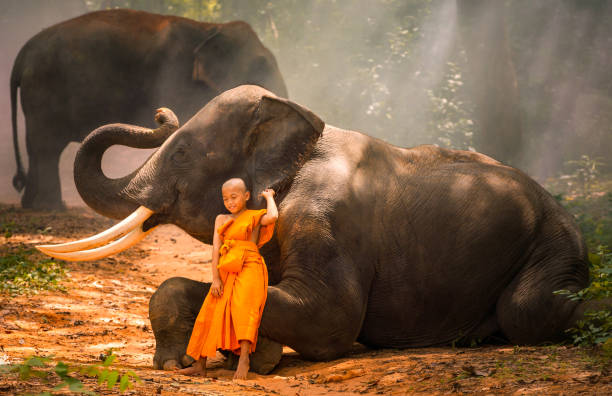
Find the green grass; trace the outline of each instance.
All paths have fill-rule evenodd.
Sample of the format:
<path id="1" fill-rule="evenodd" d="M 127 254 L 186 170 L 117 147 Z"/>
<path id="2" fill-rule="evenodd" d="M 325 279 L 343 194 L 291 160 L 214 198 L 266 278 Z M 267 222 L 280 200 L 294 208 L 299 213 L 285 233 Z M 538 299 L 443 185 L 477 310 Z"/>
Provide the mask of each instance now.
<path id="1" fill-rule="evenodd" d="M 34 254 L 34 250 L 19 250 L 19 251 L 6 254 L 0 258 L 0 292 L 13 295 L 26 294 L 34 294 L 42 290 L 53 290 L 66 291 L 61 282 L 66 278 L 66 272 L 62 265 L 52 260 L 34 260 L 30 257 Z"/>
<path id="2" fill-rule="evenodd" d="M 136 373 L 130 370 L 122 373 L 110 367 L 116 358 L 111 349 L 107 354 L 102 364 L 86 365 L 74 364 L 68 365 L 61 361 L 56 361 L 52 357 L 31 356 L 24 359 L 23 363 L 19 364 L 0 365 L 0 376 L 12 376 L 16 374 L 20 380 L 25 382 L 35 377 L 46 383 L 50 380 L 61 381 L 49 390 L 34 396 L 51 396 L 59 391 L 63 394 L 67 392 L 94 396 L 98 394 L 85 387 L 77 376 L 84 377 L 97 378 L 98 386 L 103 386 L 112 391 L 118 388 L 121 393 L 133 387 L 135 382 L 142 382 Z"/>

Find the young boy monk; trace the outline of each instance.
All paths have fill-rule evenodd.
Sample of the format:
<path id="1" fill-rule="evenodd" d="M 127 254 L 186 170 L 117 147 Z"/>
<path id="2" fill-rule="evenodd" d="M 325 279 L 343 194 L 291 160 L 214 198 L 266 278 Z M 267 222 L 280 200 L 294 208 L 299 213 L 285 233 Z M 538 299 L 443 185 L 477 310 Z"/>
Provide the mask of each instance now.
<path id="1" fill-rule="evenodd" d="M 267 294 L 267 268 L 257 249 L 272 238 L 274 225 L 278 217 L 278 211 L 273 197 L 275 192 L 269 188 L 260 193 L 267 200 L 267 209 L 259 210 L 248 210 L 245 205 L 251 196 L 243 180 L 235 177 L 225 182 L 222 187 L 222 193 L 224 204 L 231 214 L 221 214 L 216 217 L 211 267 L 213 280 L 208 294 L 196 319 L 186 353 L 196 360 L 193 365 L 178 372 L 187 375 L 206 375 L 206 358 L 215 356 L 217 349 L 229 350 L 241 356 L 233 379 L 246 379 L 249 368 L 249 354 L 255 350 L 259 325 Z"/>

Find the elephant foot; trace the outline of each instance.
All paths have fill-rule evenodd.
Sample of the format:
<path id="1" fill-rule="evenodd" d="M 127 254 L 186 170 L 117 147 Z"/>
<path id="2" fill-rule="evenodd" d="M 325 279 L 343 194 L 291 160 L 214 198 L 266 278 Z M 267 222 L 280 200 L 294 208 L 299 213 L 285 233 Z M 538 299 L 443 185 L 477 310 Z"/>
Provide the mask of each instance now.
<path id="1" fill-rule="evenodd" d="M 153 359 L 153 368 L 156 370 L 161 370 L 170 371 L 183 368 L 188 367 L 192 364 L 194 360 L 186 355 L 182 355 L 182 358 L 179 351 L 171 351 L 168 353 L 161 354 L 158 350 L 156 353 Z"/>
<path id="2" fill-rule="evenodd" d="M 163 366 L 163 370 L 166 371 L 173 371 L 181 368 L 177 361 L 172 359 L 165 362 L 164 362 Z"/>
<path id="3" fill-rule="evenodd" d="M 250 355 L 250 371 L 263 375 L 269 374 L 279 363 L 282 355 L 282 345 L 265 337 L 258 337 L 258 338 L 255 352 Z M 223 368 L 230 370 L 237 370 L 239 360 L 239 356 L 233 353 L 229 353 Z"/>
<path id="4" fill-rule="evenodd" d="M 66 211 L 66 206 L 64 202 L 60 200 L 59 201 L 50 199 L 49 200 L 31 199 L 25 195 L 22 197 L 21 204 L 22 208 L 27 209 L 31 209 L 45 211 Z"/>

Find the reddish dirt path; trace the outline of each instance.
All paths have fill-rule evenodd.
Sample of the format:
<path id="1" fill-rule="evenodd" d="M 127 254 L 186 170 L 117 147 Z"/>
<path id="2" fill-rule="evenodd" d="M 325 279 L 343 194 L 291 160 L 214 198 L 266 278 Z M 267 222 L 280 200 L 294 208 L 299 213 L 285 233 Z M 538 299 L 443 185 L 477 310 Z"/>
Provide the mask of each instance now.
<path id="1" fill-rule="evenodd" d="M 0 294 L 0 362 L 21 362 L 22 358 L 31 354 L 54 355 L 63 361 L 86 364 L 96 363 L 101 353 L 112 346 L 118 358 L 115 366 L 121 370 L 129 368 L 137 372 L 144 382 L 123 394 L 200 395 L 275 394 L 288 395 L 375 394 L 439 394 L 456 393 L 479 394 L 612 394 L 612 377 L 609 372 L 610 363 L 584 349 L 564 346 L 529 347 L 493 346 L 454 349 L 450 347 L 401 350 L 370 350 L 356 344 L 353 350 L 347 357 L 330 362 L 306 362 L 287 347 L 278 369 L 264 377 L 250 372 L 248 381 L 237 383 L 231 381 L 233 372 L 220 368 L 222 359 L 213 362 L 209 374 L 212 378 L 193 378 L 151 369 L 155 343 L 148 319 L 148 300 L 158 285 L 170 276 L 182 276 L 204 281 L 210 281 L 210 246 L 201 244 L 174 226 L 161 226 L 137 246 L 112 258 L 86 263 L 65 263 L 70 273 L 65 292 L 42 292 L 31 297 Z M 85 209 L 72 209 L 66 212 L 53 214 L 22 210 L 0 205 L 0 225 L 13 221 L 13 235 L 8 238 L 0 236 L 0 255 L 43 242 L 57 243 L 84 237 L 108 228 L 113 222 Z M 49 386 L 33 380 L 21 382 L 12 377 L 0 377 L 0 394 L 17 394 L 47 390 Z M 117 393 L 98 388 L 92 379 L 84 379 L 85 384 L 101 394 Z"/>

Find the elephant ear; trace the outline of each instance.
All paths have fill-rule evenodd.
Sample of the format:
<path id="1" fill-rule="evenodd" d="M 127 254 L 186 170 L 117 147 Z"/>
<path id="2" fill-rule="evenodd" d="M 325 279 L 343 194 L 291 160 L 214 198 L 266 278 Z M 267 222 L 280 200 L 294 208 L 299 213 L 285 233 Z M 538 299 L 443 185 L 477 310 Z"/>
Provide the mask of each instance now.
<path id="1" fill-rule="evenodd" d="M 286 99 L 273 96 L 264 95 L 261 100 L 255 116 L 255 124 L 248 134 L 244 147 L 249 163 L 247 170 L 254 201 L 263 204 L 263 200 L 259 200 L 259 195 L 265 188 L 274 188 L 279 194 L 289 186 L 299 169 L 310 155 L 325 126 L 324 122 L 308 109 Z"/>
<path id="2" fill-rule="evenodd" d="M 228 50 L 230 48 L 227 38 L 223 37 L 220 27 L 214 27 L 207 31 L 203 39 L 194 50 L 194 60 L 192 78 L 195 81 L 199 81 L 203 82 L 211 88 L 219 93 L 224 91 L 223 84 L 228 77 L 229 64 L 231 55 Z"/>
<path id="3" fill-rule="evenodd" d="M 194 61 L 192 77 L 193 80 L 201 81 L 219 93 L 237 86 L 241 81 L 236 80 L 237 76 L 246 75 L 245 64 L 247 60 L 243 59 L 245 47 L 248 47 L 249 40 L 256 36 L 248 24 L 239 21 L 235 21 L 220 25 L 214 26 L 206 32 L 201 41 L 194 50 Z"/>

